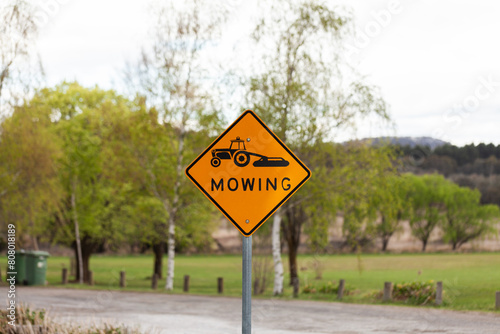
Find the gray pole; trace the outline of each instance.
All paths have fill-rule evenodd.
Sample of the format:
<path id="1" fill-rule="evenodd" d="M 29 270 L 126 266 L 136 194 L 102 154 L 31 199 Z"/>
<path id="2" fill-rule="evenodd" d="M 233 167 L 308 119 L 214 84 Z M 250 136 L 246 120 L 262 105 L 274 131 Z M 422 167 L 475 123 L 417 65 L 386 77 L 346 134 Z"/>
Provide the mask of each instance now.
<path id="1" fill-rule="evenodd" d="M 242 334 L 251 334 L 251 298 L 252 264 L 252 236 L 247 237 L 243 236 L 242 266 Z"/>

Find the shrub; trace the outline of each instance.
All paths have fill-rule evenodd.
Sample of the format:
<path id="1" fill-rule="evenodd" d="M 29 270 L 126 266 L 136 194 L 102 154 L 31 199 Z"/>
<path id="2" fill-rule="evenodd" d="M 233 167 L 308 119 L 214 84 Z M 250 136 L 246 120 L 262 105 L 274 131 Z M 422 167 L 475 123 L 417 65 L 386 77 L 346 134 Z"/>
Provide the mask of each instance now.
<path id="1" fill-rule="evenodd" d="M 394 285 L 393 294 L 393 300 L 404 301 L 407 303 L 413 304 L 424 305 L 435 301 L 436 291 L 436 287 L 433 280 L 429 281 L 423 282 L 413 282 L 405 283 L 407 282 L 399 283 Z"/>
<path id="2" fill-rule="evenodd" d="M 9 324 L 10 319 L 7 318 L 8 312 L 5 308 L 0 310 L 0 333 L 11 334 L 31 333 L 48 334 L 58 333 L 59 334 L 141 334 L 138 330 L 126 328 L 118 326 L 117 327 L 107 324 L 87 326 L 85 327 L 61 324 L 54 322 L 47 316 L 45 310 L 32 310 L 28 307 L 23 305 L 18 305 L 16 308 L 16 312 L 15 327 Z"/>
<path id="3" fill-rule="evenodd" d="M 307 284 L 303 287 L 302 292 L 305 294 L 313 294 L 317 292 L 316 287 L 311 284 Z"/>
<path id="4" fill-rule="evenodd" d="M 321 293 L 328 294 L 337 294 L 338 292 L 339 285 L 335 282 L 329 281 L 327 283 L 320 287 L 319 287 L 318 291 Z"/>
<path id="5" fill-rule="evenodd" d="M 336 295 L 338 293 L 339 283 L 334 281 L 329 281 L 324 284 L 318 287 L 315 285 L 311 284 L 307 284 L 303 287 L 302 292 L 306 294 L 313 294 L 317 293 L 326 294 L 332 294 Z M 353 289 L 350 285 L 346 284 L 345 283 L 344 290 L 344 295 L 349 295 L 353 290 Z"/>

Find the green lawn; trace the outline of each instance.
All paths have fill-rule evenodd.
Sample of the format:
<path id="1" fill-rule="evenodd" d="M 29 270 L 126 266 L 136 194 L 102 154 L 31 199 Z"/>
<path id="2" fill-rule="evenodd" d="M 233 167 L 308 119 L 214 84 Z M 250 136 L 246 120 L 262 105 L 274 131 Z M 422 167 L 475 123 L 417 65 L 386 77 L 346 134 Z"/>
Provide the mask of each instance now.
<path id="1" fill-rule="evenodd" d="M 476 254 L 411 254 L 363 255 L 359 258 L 355 255 L 331 255 L 319 256 L 305 255 L 299 257 L 299 262 L 301 286 L 308 283 L 318 286 L 343 278 L 348 286 L 354 288 L 355 294 L 344 297 L 344 302 L 371 303 L 381 303 L 373 295 L 381 290 L 385 281 L 396 283 L 412 281 L 443 281 L 445 293 L 445 307 L 450 309 L 494 311 L 495 291 L 500 291 L 500 253 L 478 253 Z M 241 257 L 236 255 L 214 256 L 188 256 L 178 255 L 176 259 L 174 293 L 182 293 L 183 275 L 190 275 L 190 294 L 217 294 L 217 277 L 224 277 L 224 296 L 241 296 Z M 68 287 L 102 289 L 119 289 L 119 271 L 126 271 L 127 281 L 127 290 L 142 291 L 151 291 L 151 275 L 153 263 L 152 256 L 92 256 L 90 269 L 94 271 L 96 285 L 92 287 L 69 283 Z M 70 258 L 58 257 L 49 257 L 47 279 L 51 286 L 61 286 L 61 270 L 63 266 L 69 267 Z M 306 294 L 300 293 L 300 299 L 336 300 L 334 295 Z M 316 280 L 315 264 L 319 264 L 324 268 L 322 280 Z M 272 292 L 272 265 L 268 287 L 264 297 L 270 297 Z M 292 290 L 287 284 L 283 298 L 291 298 Z M 159 284 L 158 293 L 163 293 L 164 279 Z M 286 271 L 287 258 L 283 257 Z M 5 268 L 5 256 L 1 268 Z M 284 281 L 288 284 L 288 276 Z"/>

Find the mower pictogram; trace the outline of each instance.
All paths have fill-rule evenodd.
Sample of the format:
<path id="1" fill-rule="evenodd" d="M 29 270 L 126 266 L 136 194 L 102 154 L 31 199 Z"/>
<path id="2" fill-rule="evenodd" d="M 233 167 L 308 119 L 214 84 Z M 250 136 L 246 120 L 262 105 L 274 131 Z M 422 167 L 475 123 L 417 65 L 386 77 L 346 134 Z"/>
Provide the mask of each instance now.
<path id="1" fill-rule="evenodd" d="M 248 165 L 252 156 L 259 157 L 259 160 L 254 161 L 253 166 L 256 167 L 285 167 L 289 165 L 289 162 L 280 157 L 269 157 L 259 154 L 246 151 L 245 142 L 238 137 L 234 140 L 231 140 L 230 148 L 218 149 L 213 149 L 211 153 L 212 153 L 211 165 L 214 167 L 219 167 L 221 163 L 221 160 L 233 160 L 236 166 L 240 167 L 244 167 Z"/>

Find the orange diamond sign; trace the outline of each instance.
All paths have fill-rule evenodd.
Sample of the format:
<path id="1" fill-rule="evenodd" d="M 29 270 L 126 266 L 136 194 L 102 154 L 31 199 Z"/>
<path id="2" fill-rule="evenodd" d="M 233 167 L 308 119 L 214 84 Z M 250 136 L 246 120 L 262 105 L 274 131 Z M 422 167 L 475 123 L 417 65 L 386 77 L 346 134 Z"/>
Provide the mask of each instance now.
<path id="1" fill-rule="evenodd" d="M 186 174 L 191 180 L 208 198 L 239 230 L 244 236 L 250 236 L 287 200 L 309 179 L 311 172 L 262 121 L 253 111 L 247 110 L 186 168 Z"/>

